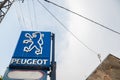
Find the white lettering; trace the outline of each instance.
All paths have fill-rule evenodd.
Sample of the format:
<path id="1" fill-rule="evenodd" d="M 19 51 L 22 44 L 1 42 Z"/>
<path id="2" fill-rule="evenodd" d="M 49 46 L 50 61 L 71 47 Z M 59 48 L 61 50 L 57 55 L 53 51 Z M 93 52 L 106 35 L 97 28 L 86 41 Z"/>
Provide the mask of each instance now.
<path id="1" fill-rule="evenodd" d="M 22 59 L 21 60 L 21 64 L 26 64 L 26 61 L 28 60 L 24 59 L 26 60 Z"/>
<path id="2" fill-rule="evenodd" d="M 38 59 L 37 64 L 41 65 L 43 62 L 41 59 Z"/>
<path id="3" fill-rule="evenodd" d="M 32 64 L 32 59 L 28 59 L 27 62 L 27 64 Z"/>
<path id="4" fill-rule="evenodd" d="M 16 62 L 16 60 L 17 59 L 13 58 L 12 57 L 11 64 Z"/>
<path id="5" fill-rule="evenodd" d="M 33 64 L 37 64 L 37 59 L 33 59 Z"/>
<path id="6" fill-rule="evenodd" d="M 21 62 L 21 59 L 17 59 L 16 62 L 18 64 L 22 63 Z"/>
<path id="7" fill-rule="evenodd" d="M 43 62 L 44 66 L 46 64 L 48 60 L 46 59 L 44 59 Z"/>
<path id="8" fill-rule="evenodd" d="M 15 58 L 12 58 L 11 63 L 12 64 L 22 64 L 35 65 L 46 65 L 48 61 L 47 59 L 21 59 L 17 58 L 19 59 Z"/>

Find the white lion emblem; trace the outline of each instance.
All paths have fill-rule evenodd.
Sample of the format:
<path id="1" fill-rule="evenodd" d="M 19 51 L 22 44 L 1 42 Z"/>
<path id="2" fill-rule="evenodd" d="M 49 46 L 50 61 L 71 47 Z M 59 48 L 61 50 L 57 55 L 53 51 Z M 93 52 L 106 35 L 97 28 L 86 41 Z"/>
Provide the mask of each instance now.
<path id="1" fill-rule="evenodd" d="M 28 52 L 32 51 L 35 47 L 36 51 L 35 49 L 35 54 L 40 55 L 38 54 L 42 54 L 43 47 L 42 46 L 44 42 L 43 41 L 44 34 L 43 34 L 40 32 L 34 32 L 36 33 L 32 33 L 32 36 L 30 33 L 26 33 L 25 36 L 25 37 L 29 39 L 23 40 L 24 45 L 25 44 L 31 44 L 29 46 L 25 46 L 23 50 L 23 51 Z"/>

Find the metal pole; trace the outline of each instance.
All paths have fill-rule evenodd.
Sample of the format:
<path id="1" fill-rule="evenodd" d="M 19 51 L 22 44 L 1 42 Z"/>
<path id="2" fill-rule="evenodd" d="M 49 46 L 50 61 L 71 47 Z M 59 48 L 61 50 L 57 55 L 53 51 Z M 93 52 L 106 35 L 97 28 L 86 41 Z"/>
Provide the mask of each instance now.
<path id="1" fill-rule="evenodd" d="M 51 69 L 51 78 L 49 79 L 53 80 L 56 80 L 56 68 L 55 55 L 55 34 L 52 33 L 52 56 Z"/>
<path id="2" fill-rule="evenodd" d="M 53 64 L 55 60 L 55 35 L 56 34 L 52 33 L 52 60 Z"/>

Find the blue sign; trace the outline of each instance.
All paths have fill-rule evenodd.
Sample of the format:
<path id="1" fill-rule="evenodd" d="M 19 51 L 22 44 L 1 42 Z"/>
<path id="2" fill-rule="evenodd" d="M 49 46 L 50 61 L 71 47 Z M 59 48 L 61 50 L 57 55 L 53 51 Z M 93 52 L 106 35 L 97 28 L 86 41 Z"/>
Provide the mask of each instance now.
<path id="1" fill-rule="evenodd" d="M 50 67 L 50 60 L 51 44 L 51 32 L 47 32 L 31 31 L 22 31 L 17 45 L 13 56 L 11 60 L 10 65 L 20 65 L 21 67 L 21 65 L 25 66 L 23 65 L 32 66 L 30 65 L 35 66 L 41 66 Z"/>

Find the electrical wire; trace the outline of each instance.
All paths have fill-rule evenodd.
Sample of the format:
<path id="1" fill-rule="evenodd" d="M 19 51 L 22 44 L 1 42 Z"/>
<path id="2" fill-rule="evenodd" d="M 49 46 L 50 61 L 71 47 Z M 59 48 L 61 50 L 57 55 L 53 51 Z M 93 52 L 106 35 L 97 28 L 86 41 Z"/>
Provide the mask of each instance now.
<path id="1" fill-rule="evenodd" d="M 95 51 L 87 46 L 84 42 L 83 42 L 71 31 L 58 19 L 55 15 L 52 15 L 54 14 L 50 12 L 39 0 L 38 1 L 46 10 L 59 24 L 61 24 L 62 27 L 67 31 L 79 42 L 85 47 L 96 55 L 97 55 L 98 58 L 101 64 L 101 58 L 100 54 Z"/>
<path id="2" fill-rule="evenodd" d="M 37 21 L 36 12 L 35 5 L 34 1 L 36 0 L 32 0 L 33 6 L 33 10 L 34 14 L 33 12 L 34 16 L 34 21 L 36 25 L 35 26 L 38 24 Z"/>
<path id="3" fill-rule="evenodd" d="M 19 0 L 19 6 L 21 14 L 22 20 L 24 25 L 26 26 L 25 20 L 23 14 L 23 13 L 20 2 Z"/>
<path id="4" fill-rule="evenodd" d="M 90 48 L 83 42 L 71 31 L 58 19 L 55 15 L 51 12 L 38 0 L 36 0 L 40 3 L 38 4 L 41 4 L 44 9 L 57 21 L 63 28 L 67 31 L 79 42 L 85 47 L 96 55 L 97 55 L 98 58 L 101 63 L 101 60 L 99 56 L 100 54 L 97 53 L 97 52 Z"/>
<path id="5" fill-rule="evenodd" d="M 100 26 L 104 28 L 117 34 L 120 35 L 120 32 L 114 30 L 110 28 L 109 28 L 106 26 L 100 23 L 98 23 L 98 22 L 88 18 L 84 16 L 73 11 L 64 7 L 57 4 L 48 0 L 43 0 L 54 5 L 67 11 L 79 16 L 80 17 L 81 17 L 87 20 Z"/>
<path id="6" fill-rule="evenodd" d="M 16 10 L 18 10 L 16 5 L 13 5 L 15 8 L 16 15 L 20 26 L 22 29 L 22 26 L 20 16 L 18 11 Z"/>
<path id="7" fill-rule="evenodd" d="M 30 18 L 31 28 L 33 29 L 32 17 L 31 15 L 30 6 L 28 2 L 27 1 L 28 13 L 30 17 L 28 18 Z"/>

